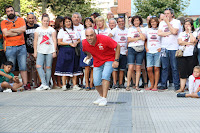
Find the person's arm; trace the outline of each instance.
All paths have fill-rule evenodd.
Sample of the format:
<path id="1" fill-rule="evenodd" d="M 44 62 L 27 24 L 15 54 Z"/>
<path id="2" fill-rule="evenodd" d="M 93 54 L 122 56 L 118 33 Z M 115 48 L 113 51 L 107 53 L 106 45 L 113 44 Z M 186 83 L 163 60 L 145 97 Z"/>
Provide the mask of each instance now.
<path id="1" fill-rule="evenodd" d="M 18 76 L 14 76 L 13 81 L 16 83 L 20 83 Z"/>
<path id="2" fill-rule="evenodd" d="M 136 42 L 136 41 L 140 40 L 140 37 L 135 38 L 129 37 L 128 37 L 127 41 L 128 43 L 132 42 Z"/>
<path id="3" fill-rule="evenodd" d="M 13 80 L 13 77 L 12 76 L 5 73 L 1 71 L 0 70 L 0 75 L 4 77 L 6 77 L 11 80 Z"/>
<path id="4" fill-rule="evenodd" d="M 179 30 L 180 29 L 176 28 L 172 27 L 172 26 L 169 21 L 169 18 L 165 17 L 164 20 L 168 26 L 169 30 L 173 35 L 177 35 Z"/>
<path id="5" fill-rule="evenodd" d="M 143 34 L 141 30 L 138 26 L 137 29 L 138 33 L 139 31 L 140 38 L 139 36 L 140 40 L 145 41 L 146 37 L 145 38 L 144 32 Z"/>
<path id="6" fill-rule="evenodd" d="M 195 44 L 196 39 L 192 33 L 190 32 L 189 36 L 190 34 L 190 42 L 194 44 Z"/>
<path id="7" fill-rule="evenodd" d="M 19 35 L 20 34 L 10 31 L 12 30 L 7 30 L 7 28 L 4 28 L 2 31 L 4 35 L 5 36 L 7 37 L 11 37 Z"/>
<path id="8" fill-rule="evenodd" d="M 178 44 L 183 46 L 188 45 L 194 45 L 194 43 L 182 41 L 182 38 L 179 38 L 178 40 Z"/>
<path id="9" fill-rule="evenodd" d="M 200 87 L 198 87 L 195 92 L 196 93 L 198 93 L 200 91 Z"/>
<path id="10" fill-rule="evenodd" d="M 36 59 L 37 55 L 37 47 L 38 37 L 38 33 L 36 31 L 34 34 L 34 56 Z"/>
<path id="11" fill-rule="evenodd" d="M 172 34 L 171 32 L 163 32 L 162 30 L 158 30 L 158 35 L 162 37 L 165 37 Z"/>
<path id="12" fill-rule="evenodd" d="M 147 47 L 147 41 L 146 39 L 144 45 L 147 53 L 148 51 L 149 53 L 149 49 Z"/>
<path id="13" fill-rule="evenodd" d="M 26 26 L 22 26 L 22 27 L 11 29 L 10 28 L 11 32 L 12 32 L 20 34 L 24 33 L 26 30 Z"/>
<path id="14" fill-rule="evenodd" d="M 53 54 L 53 58 L 57 57 L 56 56 L 57 45 L 56 36 L 56 32 L 55 30 L 52 34 L 53 43 L 54 43 L 55 52 Z"/>
<path id="15" fill-rule="evenodd" d="M 108 36 L 112 38 L 113 36 L 110 32 Z"/>
<path id="16" fill-rule="evenodd" d="M 115 60 L 112 65 L 113 68 L 117 68 L 119 64 L 119 60 L 120 52 L 120 45 L 118 43 L 116 48 L 115 55 Z"/>

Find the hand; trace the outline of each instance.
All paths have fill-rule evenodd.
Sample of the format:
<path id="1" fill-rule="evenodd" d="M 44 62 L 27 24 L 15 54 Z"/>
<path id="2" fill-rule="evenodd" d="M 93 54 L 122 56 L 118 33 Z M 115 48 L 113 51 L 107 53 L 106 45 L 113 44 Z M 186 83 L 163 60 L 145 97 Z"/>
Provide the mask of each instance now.
<path id="1" fill-rule="evenodd" d="M 56 52 L 53 53 L 53 58 L 57 57 L 56 56 Z"/>
<path id="2" fill-rule="evenodd" d="M 166 23 L 169 22 L 169 17 L 166 17 L 165 15 L 164 20 Z"/>
<path id="3" fill-rule="evenodd" d="M 14 76 L 13 81 L 17 83 L 19 82 L 19 80 L 18 76 Z"/>
<path id="4" fill-rule="evenodd" d="M 137 30 L 140 34 L 141 30 L 139 27 L 138 28 L 137 26 Z"/>
<path id="5" fill-rule="evenodd" d="M 115 68 L 117 68 L 119 66 L 119 62 L 115 61 L 112 63 L 112 67 Z"/>
<path id="6" fill-rule="evenodd" d="M 146 52 L 149 52 L 149 50 L 150 49 L 146 48 Z"/>
<path id="7" fill-rule="evenodd" d="M 159 52 L 161 52 L 161 48 L 160 48 L 156 50 Z"/>
<path id="8" fill-rule="evenodd" d="M 38 53 L 34 52 L 34 57 L 37 58 L 37 54 Z"/>

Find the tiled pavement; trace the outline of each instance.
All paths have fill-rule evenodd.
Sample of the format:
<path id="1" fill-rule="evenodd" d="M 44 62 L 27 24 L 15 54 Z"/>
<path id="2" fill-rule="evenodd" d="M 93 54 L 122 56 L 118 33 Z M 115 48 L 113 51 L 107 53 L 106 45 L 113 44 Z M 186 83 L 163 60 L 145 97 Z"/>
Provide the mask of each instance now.
<path id="1" fill-rule="evenodd" d="M 42 133 L 147 133 L 200 133 L 200 99 L 184 98 L 177 98 L 175 92 L 171 90 L 163 92 L 149 92 L 151 91 L 138 92 L 134 90 L 127 92 L 124 90 L 110 90 L 108 97 L 108 106 L 104 107 L 100 107 L 92 104 L 92 101 L 96 99 L 98 95 L 96 91 L 91 91 L 87 92 L 83 90 L 81 91 L 68 91 L 64 92 L 60 90 L 52 90 L 40 92 L 32 91 L 13 93 L 0 93 L 0 133 L 14 133 L 18 132 L 23 133 L 35 132 Z"/>

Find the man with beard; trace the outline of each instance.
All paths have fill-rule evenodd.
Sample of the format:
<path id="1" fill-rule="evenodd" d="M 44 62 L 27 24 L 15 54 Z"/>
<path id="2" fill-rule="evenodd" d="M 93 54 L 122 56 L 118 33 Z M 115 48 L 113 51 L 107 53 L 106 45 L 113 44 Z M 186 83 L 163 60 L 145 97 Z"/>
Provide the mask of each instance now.
<path id="1" fill-rule="evenodd" d="M 37 79 L 36 66 L 35 68 L 36 64 L 36 61 L 33 55 L 34 53 L 33 43 L 34 39 L 34 33 L 36 28 L 40 26 L 38 24 L 34 24 L 34 19 L 35 21 L 34 14 L 35 13 L 29 12 L 31 13 L 27 13 L 27 21 L 25 35 L 25 40 L 27 52 L 27 59 L 26 64 L 27 64 L 28 80 L 28 87 L 30 88 L 32 80 L 32 76 L 34 79 L 34 84 L 36 88 L 37 86 Z"/>
<path id="2" fill-rule="evenodd" d="M 27 54 L 25 42 L 24 37 L 24 33 L 26 29 L 26 27 L 24 19 L 16 16 L 15 13 L 14 9 L 11 5 L 5 7 L 5 13 L 7 14 L 7 18 L 1 22 L 1 26 L 4 37 L 4 42 L 6 49 L 6 54 L 7 60 L 12 62 L 13 64 L 13 66 L 12 70 L 13 72 L 16 64 L 16 59 L 17 59 L 19 67 L 20 72 L 24 86 L 25 91 L 26 90 L 30 89 L 27 85 L 27 77 L 26 64 L 26 60 Z"/>

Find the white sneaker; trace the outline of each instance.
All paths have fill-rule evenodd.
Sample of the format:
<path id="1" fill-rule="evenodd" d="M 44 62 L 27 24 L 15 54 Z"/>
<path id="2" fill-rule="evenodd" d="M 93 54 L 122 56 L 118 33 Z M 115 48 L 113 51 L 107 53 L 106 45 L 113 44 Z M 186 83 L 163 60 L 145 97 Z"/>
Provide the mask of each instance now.
<path id="1" fill-rule="evenodd" d="M 13 91 L 11 89 L 7 89 L 2 92 L 6 92 L 11 93 Z"/>
<path id="2" fill-rule="evenodd" d="M 62 88 L 63 91 L 66 91 L 67 90 L 66 85 L 63 85 Z"/>
<path id="3" fill-rule="evenodd" d="M 36 87 L 36 91 L 38 91 L 47 90 L 49 87 L 45 85 L 43 85 L 39 86 L 37 89 Z"/>
<path id="4" fill-rule="evenodd" d="M 99 104 L 99 106 L 106 106 L 107 104 L 107 99 L 106 98 L 102 98 L 102 99 Z"/>
<path id="5" fill-rule="evenodd" d="M 99 97 L 98 99 L 93 102 L 93 104 L 99 104 L 101 101 L 103 97 Z"/>
<path id="6" fill-rule="evenodd" d="M 78 91 L 83 89 L 80 87 L 77 86 L 79 85 L 74 85 L 73 88 L 73 90 L 77 90 Z"/>

